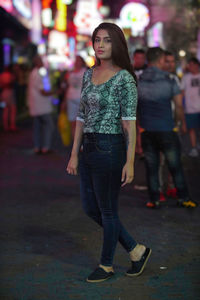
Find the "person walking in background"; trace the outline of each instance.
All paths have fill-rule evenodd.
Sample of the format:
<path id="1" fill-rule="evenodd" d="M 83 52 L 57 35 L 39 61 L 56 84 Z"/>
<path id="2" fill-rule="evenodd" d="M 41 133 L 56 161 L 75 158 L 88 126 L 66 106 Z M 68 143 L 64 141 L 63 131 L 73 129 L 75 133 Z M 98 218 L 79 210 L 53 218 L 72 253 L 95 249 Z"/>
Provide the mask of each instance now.
<path id="1" fill-rule="evenodd" d="M 136 49 L 133 54 L 133 66 L 134 72 L 138 80 L 147 66 L 146 61 L 146 54 L 144 50 L 142 49 Z M 141 136 L 142 128 L 141 128 L 139 123 L 139 119 L 137 117 L 136 124 L 136 151 L 135 149 L 137 156 L 136 163 L 137 167 L 144 168 L 145 168 L 144 163 L 144 155 L 141 142 Z M 137 173 L 135 178 L 134 185 L 134 189 L 142 191 L 143 190 L 147 190 L 146 178 L 145 177 L 137 176 Z"/>
<path id="2" fill-rule="evenodd" d="M 14 77 L 11 66 L 9 66 L 5 68 L 5 70 L 0 75 L 0 89 L 1 87 L 0 101 L 4 103 L 3 116 L 3 127 L 4 131 L 13 131 L 13 132 L 17 131 L 16 122 L 16 114 L 17 112 L 15 95 L 14 86 L 15 77 Z"/>
<path id="3" fill-rule="evenodd" d="M 160 201 L 166 201 L 165 194 L 169 197 L 176 198 L 177 198 L 177 191 L 174 185 L 173 180 L 168 170 L 167 164 L 164 156 L 161 152 L 160 163 L 159 171 L 160 187 Z M 166 49 L 164 53 L 165 55 L 165 61 L 163 70 L 169 72 L 169 76 L 170 78 L 175 80 L 178 86 L 180 87 L 180 81 L 177 75 L 176 74 L 176 62 L 175 57 L 173 53 L 167 50 Z M 171 103 L 172 109 L 173 118 L 175 118 L 175 105 L 173 99 L 171 99 Z M 173 129 L 178 131 L 180 129 L 177 127 Z"/>
<path id="4" fill-rule="evenodd" d="M 169 73 L 173 75 L 174 73 L 175 77 L 173 78 L 177 78 L 176 71 L 176 62 L 174 54 L 171 51 L 165 50 L 164 55 L 165 53 L 165 60 L 164 69 L 169 72 Z"/>
<path id="5" fill-rule="evenodd" d="M 192 57 L 188 62 L 188 70 L 189 72 L 184 75 L 182 79 L 181 86 L 183 96 L 185 101 L 184 100 L 185 105 L 184 106 L 186 122 L 187 128 L 189 132 L 190 141 L 192 149 L 189 153 L 189 156 L 194 157 L 198 157 L 199 154 L 198 151 L 197 137 L 196 130 L 200 130 L 200 64 L 198 60 L 199 59 Z"/>
<path id="6" fill-rule="evenodd" d="M 76 119 L 78 111 L 80 100 L 82 81 L 83 75 L 86 69 L 86 65 L 82 57 L 77 55 L 73 71 L 67 73 L 66 84 L 66 90 L 64 98 L 64 104 L 62 105 L 62 109 L 66 109 L 68 118 L 69 122 L 70 121 L 72 137 L 74 137 L 76 123 Z"/>
<path id="7" fill-rule="evenodd" d="M 159 169 L 160 151 L 164 154 L 168 167 L 173 179 L 178 194 L 177 205 L 185 207 L 196 207 L 197 205 L 189 196 L 187 186 L 184 177 L 181 160 L 181 147 L 177 133 L 173 130 L 175 125 L 172 113 L 171 103 L 171 99 L 173 99 L 175 106 L 176 122 L 181 122 L 183 132 L 186 131 L 181 93 L 176 81 L 170 77 L 168 72 L 163 71 L 165 60 L 164 51 L 158 47 L 148 48 L 147 55 L 148 67 L 143 73 L 140 78 L 138 86 L 139 108 L 139 116 L 141 127 L 145 129 L 142 135 L 142 145 L 144 153 L 147 170 L 148 191 L 149 191 L 150 200 L 147 204 L 147 207 L 152 208 L 159 207 L 160 203 L 159 199 L 160 193 L 160 188 L 158 171 Z"/>
<path id="8" fill-rule="evenodd" d="M 144 50 L 142 49 L 137 49 L 134 51 L 133 58 L 133 66 L 134 72 L 137 77 L 138 81 L 139 79 L 139 78 L 142 74 L 144 70 L 145 70 L 147 66 L 146 61 L 146 54 Z M 137 118 L 136 125 L 136 133 L 137 131 L 136 138 L 136 153 L 140 155 L 140 158 L 143 158 L 143 152 L 141 142 L 141 128 L 139 122 L 139 121 Z M 137 188 L 137 186 L 134 187 Z M 139 188 L 140 190 L 140 187 Z"/>
<path id="9" fill-rule="evenodd" d="M 45 71 L 43 63 L 41 57 L 37 56 L 34 60 L 34 67 L 29 77 L 28 86 L 28 92 L 27 103 L 29 110 L 30 115 L 33 117 L 34 123 L 33 137 L 34 145 L 34 152 L 37 154 L 41 153 L 45 154 L 49 153 L 51 149 L 52 137 L 54 126 L 52 117 L 52 113 L 53 109 L 51 101 L 51 97 L 50 96 L 54 93 L 50 90 L 48 78 L 47 74 L 43 74 L 42 71 L 46 72 Z"/>
<path id="10" fill-rule="evenodd" d="M 76 125 L 75 136 L 71 156 L 67 168 L 67 172 L 73 175 L 77 175 L 79 165 L 80 170 L 81 190 L 81 197 L 86 214 L 103 227 L 103 245 L 100 263 L 98 268 L 87 278 L 87 282 L 98 282 L 106 280 L 114 275 L 113 264 L 114 255 L 118 240 L 129 254 L 132 262 L 131 268 L 126 273 L 127 276 L 136 276 L 141 274 L 151 253 L 151 249 L 137 243 L 124 228 L 119 219 L 118 212 L 118 199 L 121 186 L 124 186 L 132 181 L 134 176 L 134 161 L 136 134 L 135 127 L 137 100 L 136 78 L 132 68 L 128 52 L 126 41 L 122 31 L 117 25 L 110 23 L 101 23 L 94 31 L 92 38 L 93 45 L 97 62 L 95 66 L 84 73 L 80 105 Z M 83 152 L 81 152 L 80 165 L 79 164 L 79 150 L 83 142 Z"/>

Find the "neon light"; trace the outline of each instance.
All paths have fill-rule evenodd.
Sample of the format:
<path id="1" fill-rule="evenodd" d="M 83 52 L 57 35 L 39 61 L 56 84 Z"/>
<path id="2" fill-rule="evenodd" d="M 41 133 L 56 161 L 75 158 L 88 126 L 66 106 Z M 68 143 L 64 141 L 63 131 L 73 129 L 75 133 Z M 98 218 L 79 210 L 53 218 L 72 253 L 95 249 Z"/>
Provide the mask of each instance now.
<path id="1" fill-rule="evenodd" d="M 49 46 L 50 48 L 55 49 L 61 49 L 66 47 L 67 43 L 67 34 L 63 32 L 55 31 L 57 30 L 53 30 L 51 31 L 50 32 L 48 38 Z"/>
<path id="2" fill-rule="evenodd" d="M 43 9 L 48 8 L 52 7 L 51 6 L 51 4 L 53 0 L 42 0 L 42 7 Z"/>
<path id="3" fill-rule="evenodd" d="M 148 47 L 154 47 L 159 46 L 164 48 L 165 47 L 163 39 L 163 23 L 159 22 L 158 22 L 155 24 L 148 30 L 147 35 L 147 41 Z"/>
<path id="4" fill-rule="evenodd" d="M 52 23 L 52 12 L 51 8 L 46 8 L 42 10 L 42 24 L 47 27 L 50 27 Z"/>
<path id="5" fill-rule="evenodd" d="M 4 65 L 7 66 L 10 64 L 11 46 L 8 44 L 4 44 L 3 48 L 4 54 Z"/>
<path id="6" fill-rule="evenodd" d="M 38 44 L 40 42 L 41 36 L 41 19 L 40 15 L 41 9 L 41 4 L 40 0 L 34 0 L 32 3 L 32 22 L 31 35 L 31 39 L 33 43 Z"/>
<path id="7" fill-rule="evenodd" d="M 55 24 L 55 29 L 57 29 L 59 31 L 66 31 L 67 27 L 67 8 L 66 4 L 63 3 L 62 0 L 56 0 L 57 4 L 57 14 Z"/>
<path id="8" fill-rule="evenodd" d="M 12 0 L 0 0 L 0 6 L 4 8 L 6 11 L 11 12 L 12 12 L 13 9 Z"/>
<path id="9" fill-rule="evenodd" d="M 30 17 L 31 19 L 32 14 L 31 9 L 30 2 L 28 2 L 24 0 L 13 0 L 13 4 L 18 11 L 25 17 L 29 19 Z"/>
<path id="10" fill-rule="evenodd" d="M 71 5 L 73 1 L 74 0 L 62 0 L 63 3 L 67 5 Z"/>

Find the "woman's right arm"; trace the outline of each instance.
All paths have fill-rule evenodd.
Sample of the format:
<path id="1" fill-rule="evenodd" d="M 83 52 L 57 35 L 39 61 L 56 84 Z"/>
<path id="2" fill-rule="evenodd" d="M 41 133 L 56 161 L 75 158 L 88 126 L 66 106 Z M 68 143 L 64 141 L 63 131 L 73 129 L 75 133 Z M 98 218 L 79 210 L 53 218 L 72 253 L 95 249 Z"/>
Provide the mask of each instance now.
<path id="1" fill-rule="evenodd" d="M 76 122 L 76 126 L 74 139 L 73 146 L 70 159 L 66 169 L 68 173 L 69 174 L 73 175 L 77 175 L 78 171 L 78 156 L 82 141 L 83 134 L 84 122 L 77 120 Z"/>

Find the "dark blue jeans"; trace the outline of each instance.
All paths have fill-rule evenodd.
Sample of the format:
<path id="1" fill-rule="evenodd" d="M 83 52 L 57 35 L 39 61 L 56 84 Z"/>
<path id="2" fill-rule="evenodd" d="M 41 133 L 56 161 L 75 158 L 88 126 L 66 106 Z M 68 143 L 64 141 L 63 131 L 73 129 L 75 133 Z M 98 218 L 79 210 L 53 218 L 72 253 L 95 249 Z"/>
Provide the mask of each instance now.
<path id="1" fill-rule="evenodd" d="M 122 169 L 126 160 L 126 148 L 123 136 L 119 134 L 99 134 L 91 133 L 89 134 L 84 134 L 83 143 L 83 151 L 80 158 L 81 197 L 84 211 L 90 217 L 101 226 L 103 227 L 103 245 L 100 263 L 106 266 L 112 266 L 115 251 L 118 240 L 129 253 L 137 244 L 133 238 L 128 233 L 122 225 L 119 219 L 118 212 L 118 201 L 121 184 L 121 179 Z"/>
<path id="2" fill-rule="evenodd" d="M 158 201 L 160 193 L 159 190 L 160 186 L 159 181 L 159 175 L 160 151 L 164 154 L 169 170 L 171 174 L 180 199 L 184 199 L 184 200 L 188 198 L 188 192 L 183 172 L 181 160 L 181 147 L 179 139 L 177 134 L 173 131 L 167 132 L 150 132 L 146 131 L 142 133 L 142 145 L 144 153 L 147 170 L 147 179 L 149 191 L 150 198 L 152 202 Z"/>

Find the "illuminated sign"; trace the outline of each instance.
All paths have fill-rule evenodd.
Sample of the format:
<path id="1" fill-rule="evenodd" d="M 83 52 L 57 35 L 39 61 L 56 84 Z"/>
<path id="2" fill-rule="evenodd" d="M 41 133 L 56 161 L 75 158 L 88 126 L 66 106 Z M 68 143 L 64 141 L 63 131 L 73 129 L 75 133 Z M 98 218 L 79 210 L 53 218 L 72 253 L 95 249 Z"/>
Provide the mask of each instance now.
<path id="1" fill-rule="evenodd" d="M 101 5 L 101 1 L 97 0 L 78 0 L 77 6 L 76 10 L 77 12 L 74 19 L 74 22 L 77 28 L 77 32 L 80 34 L 91 35 L 91 34 L 96 27 L 102 22 L 102 17 L 100 13 L 99 14 L 99 9 Z"/>
<path id="2" fill-rule="evenodd" d="M 42 24 L 46 27 L 50 27 L 52 23 L 52 12 L 51 8 L 46 8 L 42 10 Z"/>
<path id="3" fill-rule="evenodd" d="M 147 35 L 147 41 L 148 47 L 156 47 L 161 46 L 159 47 L 165 48 L 163 37 L 163 23 L 159 22 L 158 22 L 155 24 L 148 30 Z"/>
<path id="4" fill-rule="evenodd" d="M 0 0 L 0 6 L 4 8 L 6 11 L 11 12 L 12 12 L 13 7 L 12 2 L 12 0 Z"/>
<path id="5" fill-rule="evenodd" d="M 139 3 L 129 3 L 125 5 L 124 5 L 120 12 L 120 23 L 122 27 L 127 28 L 131 28 L 132 33 L 134 36 L 141 35 L 143 32 L 146 26 L 149 24 L 150 20 L 149 12 L 148 8 L 144 5 Z"/>
<path id="6" fill-rule="evenodd" d="M 48 38 L 49 43 L 49 47 L 55 49 L 62 49 L 66 47 L 67 45 L 67 34 L 63 32 L 55 31 L 57 30 L 53 30 L 51 31 L 50 32 Z"/>

